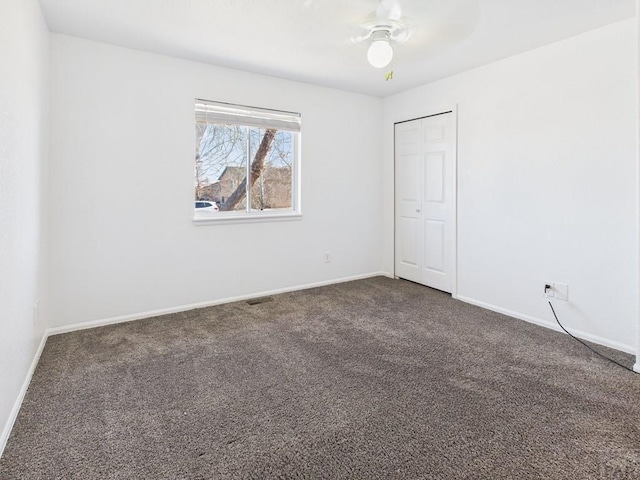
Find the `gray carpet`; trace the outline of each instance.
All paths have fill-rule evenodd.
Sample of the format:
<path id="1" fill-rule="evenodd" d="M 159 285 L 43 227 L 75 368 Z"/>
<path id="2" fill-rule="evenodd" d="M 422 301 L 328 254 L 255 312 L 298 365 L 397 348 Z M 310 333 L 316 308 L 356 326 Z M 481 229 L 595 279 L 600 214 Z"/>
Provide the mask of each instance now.
<path id="1" fill-rule="evenodd" d="M 450 296 L 408 282 L 381 277 L 275 296 L 272 301 L 255 305 L 241 302 L 50 337 L 0 464 L 0 479 L 263 479 L 268 478 L 405 479 L 537 479 L 640 478 L 640 378 L 600 359 L 565 335 L 453 300 Z M 632 364 L 631 356 L 603 348 L 621 362 Z"/>

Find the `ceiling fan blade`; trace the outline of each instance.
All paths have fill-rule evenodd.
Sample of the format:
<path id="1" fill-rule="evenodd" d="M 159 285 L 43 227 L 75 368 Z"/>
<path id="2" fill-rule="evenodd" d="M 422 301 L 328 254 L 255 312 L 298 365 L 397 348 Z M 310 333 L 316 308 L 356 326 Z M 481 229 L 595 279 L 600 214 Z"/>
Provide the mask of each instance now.
<path id="1" fill-rule="evenodd" d="M 389 20 L 399 21 L 402 15 L 401 7 L 398 0 L 381 0 L 376 10 L 376 15 L 377 19 L 381 22 Z"/>

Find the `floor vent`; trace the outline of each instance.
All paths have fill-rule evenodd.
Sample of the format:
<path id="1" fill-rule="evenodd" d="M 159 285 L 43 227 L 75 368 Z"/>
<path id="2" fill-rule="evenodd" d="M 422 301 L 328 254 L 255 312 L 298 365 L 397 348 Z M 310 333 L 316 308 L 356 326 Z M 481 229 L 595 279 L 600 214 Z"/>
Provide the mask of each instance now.
<path id="1" fill-rule="evenodd" d="M 273 301 L 273 297 L 259 297 L 261 298 L 256 298 L 248 300 L 245 302 L 249 305 L 256 305 L 265 303 Z"/>

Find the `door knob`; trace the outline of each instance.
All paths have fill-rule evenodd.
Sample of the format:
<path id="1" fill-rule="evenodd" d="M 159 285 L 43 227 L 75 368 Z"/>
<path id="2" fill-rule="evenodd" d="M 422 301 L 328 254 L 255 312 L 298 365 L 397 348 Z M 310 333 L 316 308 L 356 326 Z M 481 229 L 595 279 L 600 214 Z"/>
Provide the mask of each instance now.
<path id="1" fill-rule="evenodd" d="M 420 209 L 416 209 L 416 213 L 420 213 L 421 210 Z"/>

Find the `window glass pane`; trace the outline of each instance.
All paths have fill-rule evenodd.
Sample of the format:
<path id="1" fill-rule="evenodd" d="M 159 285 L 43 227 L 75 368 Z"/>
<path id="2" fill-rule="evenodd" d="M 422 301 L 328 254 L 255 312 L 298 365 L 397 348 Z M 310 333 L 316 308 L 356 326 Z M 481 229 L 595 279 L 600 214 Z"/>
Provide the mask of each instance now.
<path id="1" fill-rule="evenodd" d="M 246 204 L 245 185 L 248 143 L 247 128 L 239 125 L 227 125 L 207 123 L 196 123 L 196 156 L 195 179 L 195 200 L 208 200 L 216 202 L 220 211 L 246 211 Z M 212 215 L 218 213 L 212 208 Z"/>
<path id="2" fill-rule="evenodd" d="M 294 157 L 294 133 L 287 131 L 282 131 L 251 128 L 249 133 L 250 139 L 252 165 L 250 174 L 252 186 L 250 194 L 252 211 L 271 210 L 292 210 L 292 169 Z M 266 155 L 260 155 L 266 151 Z"/>

